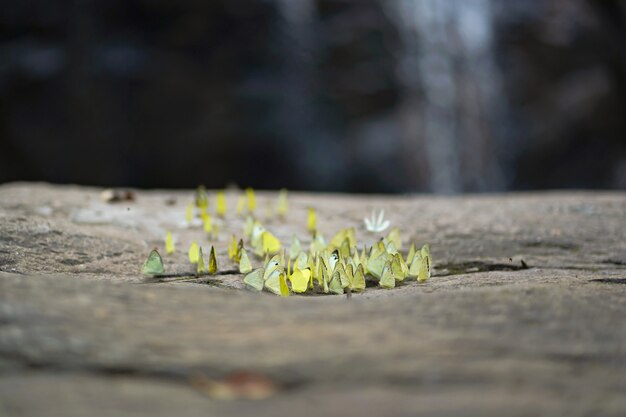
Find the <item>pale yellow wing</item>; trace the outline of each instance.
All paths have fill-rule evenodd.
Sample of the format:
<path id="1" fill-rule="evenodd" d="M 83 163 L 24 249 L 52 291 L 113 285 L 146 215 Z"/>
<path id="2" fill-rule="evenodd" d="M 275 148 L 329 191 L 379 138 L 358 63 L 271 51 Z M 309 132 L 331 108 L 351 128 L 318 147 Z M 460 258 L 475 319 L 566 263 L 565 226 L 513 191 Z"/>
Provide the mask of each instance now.
<path id="1" fill-rule="evenodd" d="M 247 274 L 244 279 L 244 283 L 251 288 L 255 289 L 257 291 L 262 291 L 264 284 L 263 274 L 264 272 L 263 268 L 259 268 Z"/>
<path id="2" fill-rule="evenodd" d="M 291 283 L 291 287 L 292 291 L 298 293 L 302 293 L 307 290 L 311 273 L 309 269 L 300 270 L 300 269 L 296 267 L 293 273 L 288 277 Z"/>
<path id="3" fill-rule="evenodd" d="M 344 288 L 342 285 L 340 276 L 340 272 L 336 270 L 332 275 L 332 276 L 328 284 L 329 291 L 336 294 L 343 294 L 344 292 Z"/>
<path id="4" fill-rule="evenodd" d="M 189 248 L 188 253 L 188 257 L 190 261 L 190 262 L 194 264 L 198 262 L 199 252 L 199 247 L 195 241 L 193 241 Z"/>
<path id="5" fill-rule="evenodd" d="M 389 289 L 390 288 L 394 288 L 395 286 L 395 279 L 392 272 L 390 262 L 387 262 L 384 267 L 383 270 L 379 283 L 380 287 Z"/>
<path id="6" fill-rule="evenodd" d="M 354 274 L 354 277 L 352 283 L 352 289 L 355 291 L 362 291 L 366 288 L 365 275 L 364 268 L 362 264 L 359 264 Z"/>
<path id="7" fill-rule="evenodd" d="M 225 217 L 227 210 L 227 205 L 226 201 L 225 194 L 223 191 L 221 191 L 217 193 L 216 198 L 216 214 L 221 217 Z"/>
<path id="8" fill-rule="evenodd" d="M 175 248 L 173 239 L 172 235 L 170 231 L 168 231 L 166 237 L 165 248 L 166 246 L 166 254 L 171 254 L 175 252 Z"/>
<path id="9" fill-rule="evenodd" d="M 252 270 L 252 266 L 246 251 L 244 248 L 242 248 L 239 263 L 239 271 L 244 274 L 248 273 Z"/>
<path id="10" fill-rule="evenodd" d="M 207 271 L 203 255 L 202 248 L 200 247 L 198 251 L 197 270 L 197 274 L 202 274 L 207 272 Z"/>

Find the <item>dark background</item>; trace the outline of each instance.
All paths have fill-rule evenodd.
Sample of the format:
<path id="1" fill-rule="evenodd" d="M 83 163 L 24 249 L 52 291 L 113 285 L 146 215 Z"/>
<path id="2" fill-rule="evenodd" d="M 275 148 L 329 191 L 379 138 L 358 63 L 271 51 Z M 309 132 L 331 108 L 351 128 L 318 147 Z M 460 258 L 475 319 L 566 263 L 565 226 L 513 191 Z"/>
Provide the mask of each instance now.
<path id="1" fill-rule="evenodd" d="M 401 192 L 428 191 L 446 193 L 556 188 L 626 188 L 626 1 L 556 0 L 148 0 L 73 0 L 3 1 L 0 10 L 0 182 L 26 180 L 148 187 L 220 187 L 232 182 L 256 187 L 361 192 Z"/>

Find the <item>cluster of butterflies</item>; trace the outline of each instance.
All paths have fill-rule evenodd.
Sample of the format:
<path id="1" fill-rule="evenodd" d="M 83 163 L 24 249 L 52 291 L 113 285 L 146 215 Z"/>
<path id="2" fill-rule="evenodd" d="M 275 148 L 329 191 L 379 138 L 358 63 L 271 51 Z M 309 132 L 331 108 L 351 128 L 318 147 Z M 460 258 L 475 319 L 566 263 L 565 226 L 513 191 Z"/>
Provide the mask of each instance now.
<path id="1" fill-rule="evenodd" d="M 265 290 L 285 297 L 292 293 L 304 293 L 308 291 L 339 294 L 364 291 L 367 281 L 373 281 L 383 288 L 392 288 L 409 277 L 423 283 L 431 277 L 432 259 L 428 243 L 419 249 L 412 243 L 405 259 L 401 253 L 402 243 L 399 229 L 395 228 L 368 249 L 364 246 L 360 254 L 357 248 L 354 228 L 343 229 L 327 243 L 324 237 L 316 231 L 317 216 L 314 209 L 308 209 L 307 227 L 314 235 L 307 252 L 298 238 L 294 236 L 288 250 L 282 247 L 278 238 L 250 215 L 245 220 L 243 233 L 254 255 L 265 259 L 261 268 L 253 269 L 243 238 L 238 240 L 234 235 L 228 245 L 228 258 L 238 264 L 240 273 L 245 274 L 244 281 L 247 287 L 257 291 Z M 198 274 L 216 274 L 218 269 L 214 246 L 210 250 L 209 261 L 205 264 L 202 248 L 194 241 L 187 252 L 190 262 L 196 265 Z M 143 273 L 152 276 L 162 275 L 164 271 L 163 262 L 156 248 L 150 254 L 143 267 Z M 287 210 L 286 191 L 281 191 L 277 207 L 283 207 L 276 211 L 284 216 Z M 253 191 L 246 191 L 248 202 L 248 211 L 252 212 L 256 204 Z M 172 236 L 168 231 L 165 244 L 167 253 L 175 252 Z"/>
<path id="2" fill-rule="evenodd" d="M 342 230 L 332 239 L 331 243 L 322 247 L 318 234 L 311 244 L 309 252 L 304 252 L 298 239 L 294 238 L 288 253 L 284 251 L 271 257 L 267 253 L 263 266 L 248 273 L 243 280 L 248 287 L 258 291 L 266 290 L 278 295 L 287 296 L 292 292 L 303 293 L 310 291 L 339 294 L 364 291 L 366 285 L 366 277 L 378 281 L 378 285 L 383 288 L 394 288 L 397 282 L 401 282 L 408 278 L 413 278 L 420 282 L 424 282 L 430 278 L 432 261 L 429 245 L 424 245 L 418 251 L 413 243 L 405 260 L 398 249 L 401 245 L 398 229 L 393 229 L 388 236 L 382 239 L 367 250 L 358 251 L 354 239 L 354 228 Z M 244 273 L 249 266 L 246 260 L 245 248 L 240 248 L 240 272 Z"/>

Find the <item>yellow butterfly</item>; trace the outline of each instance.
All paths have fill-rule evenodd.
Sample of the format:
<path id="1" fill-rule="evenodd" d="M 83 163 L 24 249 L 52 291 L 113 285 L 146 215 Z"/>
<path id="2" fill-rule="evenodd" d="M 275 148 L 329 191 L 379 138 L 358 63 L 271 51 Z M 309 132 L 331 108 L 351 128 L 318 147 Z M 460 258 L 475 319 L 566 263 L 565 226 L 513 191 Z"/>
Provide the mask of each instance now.
<path id="1" fill-rule="evenodd" d="M 307 227 L 310 232 L 315 233 L 317 225 L 317 216 L 316 212 L 314 208 L 308 208 L 307 223 Z"/>
<path id="2" fill-rule="evenodd" d="M 341 279 L 340 272 L 336 269 L 328 283 L 328 288 L 330 292 L 337 294 L 343 294 L 344 292 L 344 288 L 342 284 Z"/>
<path id="3" fill-rule="evenodd" d="M 430 246 L 426 243 L 421 249 L 422 262 L 419 273 L 418 277 L 418 281 L 423 282 L 427 281 L 431 277 L 432 259 L 430 252 Z"/>
<path id="4" fill-rule="evenodd" d="M 354 274 L 351 287 L 353 291 L 359 291 L 359 292 L 364 290 L 366 286 L 365 278 L 365 274 L 363 264 L 359 264 Z"/>
<path id="5" fill-rule="evenodd" d="M 271 272 L 277 267 L 282 266 L 280 259 L 280 255 L 275 255 L 271 258 L 268 258 L 264 264 L 264 267 L 265 271 L 263 277 L 265 281 L 268 277 L 270 272 Z"/>
<path id="6" fill-rule="evenodd" d="M 363 249 L 359 258 L 360 264 L 364 265 L 364 268 L 367 268 L 368 258 L 365 245 L 364 245 Z"/>
<path id="7" fill-rule="evenodd" d="M 251 216 L 247 216 L 245 220 L 244 227 L 244 236 L 247 237 L 251 237 L 255 225 L 255 221 L 254 220 Z"/>
<path id="8" fill-rule="evenodd" d="M 409 276 L 416 277 L 419 282 L 426 282 L 430 278 L 431 272 L 431 263 L 430 248 L 427 244 L 422 247 L 420 251 L 415 253 L 412 261 L 409 268 Z"/>
<path id="9" fill-rule="evenodd" d="M 199 185 L 196 191 L 195 205 L 199 208 L 204 208 L 208 207 L 208 194 L 206 189 L 204 185 Z"/>
<path id="10" fill-rule="evenodd" d="M 286 217 L 288 211 L 288 207 L 287 190 L 285 189 L 281 189 L 278 195 L 278 199 L 276 209 L 277 214 L 281 217 L 284 218 Z"/>
<path id="11" fill-rule="evenodd" d="M 252 271 L 252 267 L 246 251 L 245 248 L 242 248 L 239 263 L 239 269 L 240 273 L 245 274 L 246 274 Z"/>
<path id="12" fill-rule="evenodd" d="M 395 286 L 395 281 L 396 281 L 391 268 L 390 262 L 387 262 L 384 267 L 381 276 L 379 283 L 379 286 L 383 288 L 394 288 Z"/>
<path id="13" fill-rule="evenodd" d="M 397 227 L 392 229 L 389 233 L 386 238 L 389 242 L 393 243 L 395 248 L 398 250 L 400 250 L 402 246 L 402 242 L 399 227 L 398 229 Z"/>
<path id="14" fill-rule="evenodd" d="M 245 190 L 247 198 L 248 211 L 251 213 L 255 211 L 257 206 L 255 193 L 253 189 L 249 187 Z"/>
<path id="15" fill-rule="evenodd" d="M 199 254 L 199 248 L 196 242 L 194 241 L 193 241 L 189 248 L 188 253 L 188 255 L 190 262 L 194 264 L 198 262 Z"/>
<path id="16" fill-rule="evenodd" d="M 264 287 L 270 291 L 277 295 L 284 296 L 289 296 L 289 289 L 286 282 L 284 269 L 280 265 L 279 267 L 274 268 L 267 278 L 264 283 Z"/>
<path id="17" fill-rule="evenodd" d="M 392 273 L 397 281 L 403 281 L 409 273 L 408 268 L 402 258 L 401 254 L 398 252 L 393 255 L 391 262 L 391 267 Z"/>
<path id="18" fill-rule="evenodd" d="M 213 226 L 211 216 L 208 214 L 206 214 L 203 218 L 203 226 L 204 232 L 208 234 L 212 233 L 213 229 Z"/>
<path id="19" fill-rule="evenodd" d="M 389 262 L 389 255 L 385 252 L 375 257 L 373 256 L 370 257 L 367 263 L 367 269 L 370 274 L 377 278 L 381 280 L 385 265 Z"/>
<path id="20" fill-rule="evenodd" d="M 346 238 L 341 245 L 339 249 L 339 252 L 343 260 L 351 256 L 351 248 L 350 243 L 348 238 Z"/>
<path id="21" fill-rule="evenodd" d="M 295 263 L 296 266 L 300 269 L 305 269 L 308 265 L 308 255 L 304 252 L 300 252 L 296 258 Z"/>
<path id="22" fill-rule="evenodd" d="M 187 207 L 186 212 L 186 219 L 188 224 L 191 224 L 193 220 L 194 216 L 194 209 L 193 204 L 189 204 Z"/>
<path id="23" fill-rule="evenodd" d="M 198 250 L 197 270 L 197 274 L 201 274 L 207 272 L 206 268 L 203 255 L 202 249 L 200 246 Z"/>
<path id="24" fill-rule="evenodd" d="M 261 249 L 260 254 L 269 253 L 269 254 L 276 253 L 280 251 L 281 247 L 280 241 L 274 235 L 268 231 L 264 231 L 261 236 Z"/>
<path id="25" fill-rule="evenodd" d="M 162 259 L 159 253 L 156 249 L 153 249 L 144 263 L 142 269 L 142 274 L 149 276 L 157 276 L 162 274 L 165 272 Z"/>
<path id="26" fill-rule="evenodd" d="M 322 252 L 327 246 L 326 242 L 323 235 L 320 233 L 315 232 L 317 233 L 314 234 L 314 238 L 310 245 L 310 250 L 311 254 L 318 254 Z"/>
<path id="27" fill-rule="evenodd" d="M 299 239 L 294 235 L 292 241 L 291 245 L 289 249 L 289 258 L 293 260 L 294 259 L 296 258 L 298 254 L 302 251 L 302 247 Z"/>
<path id="28" fill-rule="evenodd" d="M 223 191 L 221 191 L 217 193 L 216 198 L 216 214 L 221 217 L 225 217 L 227 210 L 227 205 L 225 195 Z"/>
<path id="29" fill-rule="evenodd" d="M 342 289 L 350 286 L 350 279 L 347 273 L 343 264 L 342 263 L 338 263 L 333 274 L 334 277 L 334 273 L 338 273 L 339 274 L 339 278 Z"/>
<path id="30" fill-rule="evenodd" d="M 412 262 L 416 252 L 416 248 L 414 243 L 412 243 L 409 250 L 408 254 L 407 255 L 406 262 L 409 266 Z"/>
<path id="31" fill-rule="evenodd" d="M 209 275 L 213 275 L 217 273 L 217 262 L 216 258 L 215 249 L 212 245 L 209 259 L 208 270 Z"/>
<path id="32" fill-rule="evenodd" d="M 256 290 L 256 291 L 260 291 L 263 289 L 265 280 L 264 279 L 264 268 L 259 268 L 247 274 L 244 279 L 244 283 L 248 286 Z"/>
<path id="33" fill-rule="evenodd" d="M 170 231 L 168 231 L 166 237 L 165 246 L 166 250 L 166 254 L 171 254 L 175 252 L 175 248 L 173 239 L 172 235 Z"/>
<path id="34" fill-rule="evenodd" d="M 237 244 L 236 247 L 233 259 L 234 259 L 235 262 L 239 262 L 240 260 L 242 251 L 244 247 L 244 244 L 243 239 L 240 239 Z"/>
<path id="35" fill-rule="evenodd" d="M 257 247 L 262 246 L 262 235 L 265 230 L 266 230 L 260 222 L 255 220 L 251 229 L 250 239 L 252 246 L 256 248 Z"/>
<path id="36" fill-rule="evenodd" d="M 348 239 L 348 246 L 351 247 L 356 246 L 355 229 L 353 228 L 349 228 L 343 229 L 336 234 L 331 240 L 329 246 L 334 247 L 332 248 L 337 248 L 341 247 L 345 240 Z"/>
<path id="37" fill-rule="evenodd" d="M 228 245 L 228 255 L 229 259 L 234 259 L 236 255 L 238 242 L 237 244 L 237 241 L 236 237 L 233 233 L 231 240 Z"/>
<path id="38" fill-rule="evenodd" d="M 422 262 L 422 257 L 420 252 L 416 252 L 413 256 L 412 260 L 409 266 L 409 271 L 408 275 L 411 277 L 416 278 L 418 277 Z"/>
<path id="39" fill-rule="evenodd" d="M 300 270 L 296 264 L 293 274 L 289 275 L 289 279 L 291 283 L 291 287 L 292 291 L 298 293 L 302 293 L 307 290 L 311 275 L 311 271 L 308 268 Z"/>
<path id="40" fill-rule="evenodd" d="M 320 274 L 324 293 L 328 293 L 330 291 L 329 286 L 329 282 L 330 278 L 328 277 L 329 273 L 327 268 L 324 264 L 324 262 L 322 259 L 321 266 L 321 270 Z"/>
<path id="41" fill-rule="evenodd" d="M 242 196 L 239 196 L 237 202 L 236 211 L 237 215 L 242 215 L 245 207 L 245 201 L 246 203 L 244 196 L 240 195 Z"/>

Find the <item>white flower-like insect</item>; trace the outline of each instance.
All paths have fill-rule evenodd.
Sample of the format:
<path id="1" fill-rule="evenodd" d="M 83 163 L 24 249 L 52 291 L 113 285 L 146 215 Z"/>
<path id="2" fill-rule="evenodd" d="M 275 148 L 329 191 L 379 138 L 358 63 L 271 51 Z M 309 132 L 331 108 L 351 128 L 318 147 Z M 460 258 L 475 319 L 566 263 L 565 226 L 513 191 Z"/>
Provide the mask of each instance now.
<path id="1" fill-rule="evenodd" d="M 370 232 L 381 232 L 387 229 L 390 225 L 390 221 L 384 219 L 384 210 L 381 210 L 377 216 L 375 211 L 373 210 L 370 218 L 364 218 L 365 228 Z"/>

